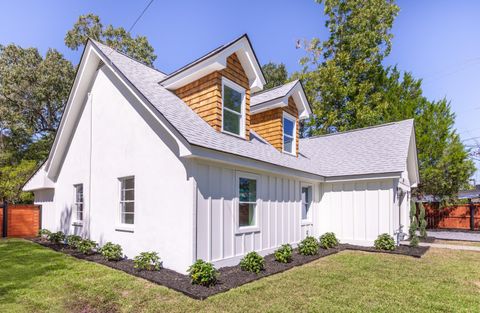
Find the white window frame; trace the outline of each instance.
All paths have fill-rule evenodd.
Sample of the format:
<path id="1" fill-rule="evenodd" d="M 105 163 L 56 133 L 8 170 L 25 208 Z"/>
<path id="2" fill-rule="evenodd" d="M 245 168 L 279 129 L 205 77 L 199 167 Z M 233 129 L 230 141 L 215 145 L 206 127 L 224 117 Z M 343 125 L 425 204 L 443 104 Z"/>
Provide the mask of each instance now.
<path id="1" fill-rule="evenodd" d="M 136 211 L 137 211 L 135 199 L 137 198 L 136 195 L 136 181 L 135 176 L 130 176 L 118 177 L 118 202 L 117 217 L 117 221 L 116 230 L 118 231 L 122 231 L 133 232 L 134 230 L 134 226 L 137 221 L 136 216 Z M 134 204 L 134 212 L 133 214 L 134 218 L 134 222 L 135 223 L 131 224 L 122 223 L 122 203 L 133 202 Z M 134 181 L 134 189 L 133 187 L 134 195 L 134 200 L 122 200 L 122 182 L 128 179 L 133 179 Z M 131 189 L 127 189 L 125 190 L 129 190 Z"/>
<path id="2" fill-rule="evenodd" d="M 314 193 L 315 193 L 313 184 L 307 183 L 301 183 L 300 186 L 300 196 L 302 197 L 302 189 L 305 188 L 310 188 L 311 192 L 310 199 L 310 204 L 309 209 L 307 213 L 307 218 L 303 220 L 303 207 L 304 203 L 303 202 L 303 198 L 301 201 L 300 213 L 301 221 L 302 225 L 309 225 L 313 224 L 313 215 L 314 197 Z"/>
<path id="3" fill-rule="evenodd" d="M 288 113 L 287 112 L 283 112 L 282 121 L 282 152 L 287 153 L 292 155 L 296 155 L 296 143 L 297 137 L 296 139 L 297 127 L 296 118 Z M 284 138 L 285 134 L 284 119 L 287 119 L 293 122 L 294 127 L 293 128 L 293 137 L 289 135 L 285 135 L 288 137 L 292 137 L 292 151 L 289 151 L 285 150 L 285 145 Z"/>
<path id="4" fill-rule="evenodd" d="M 221 128 L 222 132 L 231 135 L 245 139 L 245 124 L 246 116 L 245 118 L 246 110 L 245 108 L 246 104 L 246 99 L 245 95 L 246 91 L 243 87 L 224 77 L 222 77 L 222 117 Z M 225 95 L 224 88 L 226 86 L 240 93 L 242 97 L 241 110 L 240 127 L 239 129 L 241 133 L 237 134 L 224 130 L 224 110 L 226 110 L 237 115 L 239 113 L 224 106 L 224 93 Z"/>
<path id="5" fill-rule="evenodd" d="M 83 183 L 73 184 L 74 202 L 74 209 L 75 207 L 74 214 L 74 224 L 78 225 L 82 224 L 85 218 L 85 209 L 84 204 L 85 206 L 84 195 L 84 187 Z M 82 191 L 82 195 L 81 200 L 83 201 L 79 202 L 77 201 L 78 187 L 80 187 L 81 185 Z M 79 212 L 78 208 L 80 204 L 82 207 L 82 219 L 78 219 L 78 212 Z"/>
<path id="6" fill-rule="evenodd" d="M 236 187 L 236 197 L 234 202 L 235 212 L 234 216 L 235 218 L 235 228 L 237 234 L 243 233 L 260 232 L 260 216 L 259 212 L 261 205 L 261 201 L 259 200 L 260 188 L 260 176 L 255 174 L 245 172 L 237 171 L 236 174 L 235 189 Z M 239 193 L 240 178 L 252 179 L 256 180 L 256 192 L 257 198 L 255 204 L 255 210 L 254 215 L 255 225 L 245 226 L 239 226 L 239 219 L 240 191 Z"/>

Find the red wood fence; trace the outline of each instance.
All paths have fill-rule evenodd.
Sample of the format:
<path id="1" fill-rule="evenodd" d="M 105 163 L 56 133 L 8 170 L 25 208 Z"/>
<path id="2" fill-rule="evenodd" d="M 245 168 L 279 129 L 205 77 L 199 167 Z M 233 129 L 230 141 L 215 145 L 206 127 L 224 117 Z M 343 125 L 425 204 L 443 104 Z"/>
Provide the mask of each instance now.
<path id="1" fill-rule="evenodd" d="M 426 217 L 428 228 L 441 229 L 443 228 L 448 229 L 465 229 L 470 230 L 470 213 L 471 209 L 469 204 L 461 205 L 449 206 L 451 207 L 438 208 L 434 205 L 425 204 L 426 213 Z M 474 230 L 480 230 L 480 204 L 473 204 L 474 208 L 473 210 L 474 226 Z"/>
<path id="2" fill-rule="evenodd" d="M 38 206 L 32 205 L 15 205 L 9 204 L 7 214 L 7 237 L 35 237 L 38 233 L 40 226 L 40 210 Z M 3 233 L 3 227 L 4 223 L 3 218 L 3 209 L 0 209 L 0 234 Z"/>

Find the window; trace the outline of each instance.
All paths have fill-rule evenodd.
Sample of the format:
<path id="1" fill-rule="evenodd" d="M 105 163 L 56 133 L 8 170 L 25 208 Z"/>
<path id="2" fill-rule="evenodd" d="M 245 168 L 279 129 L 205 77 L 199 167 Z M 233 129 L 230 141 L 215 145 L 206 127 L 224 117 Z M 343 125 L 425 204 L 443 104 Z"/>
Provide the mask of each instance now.
<path id="1" fill-rule="evenodd" d="M 296 119 L 292 116 L 284 112 L 283 117 L 283 151 L 291 154 L 295 154 L 296 150 Z"/>
<path id="2" fill-rule="evenodd" d="M 120 190 L 121 194 L 120 201 L 120 222 L 123 224 L 134 224 L 134 180 L 133 176 L 128 178 L 120 178 Z"/>
<path id="3" fill-rule="evenodd" d="M 76 184 L 78 185 L 74 185 L 75 195 L 74 208 L 75 206 L 75 217 L 77 221 L 83 221 L 83 210 L 84 206 L 83 193 L 83 184 Z"/>
<path id="4" fill-rule="evenodd" d="M 245 127 L 245 112 L 244 103 L 245 93 L 245 89 L 230 81 L 224 78 L 223 77 L 222 82 L 222 129 L 225 132 L 239 136 L 244 137 Z"/>
<path id="5" fill-rule="evenodd" d="M 302 220 L 307 221 L 311 220 L 311 214 L 310 210 L 312 201 L 312 187 L 310 186 L 302 186 L 301 190 L 302 202 Z"/>
<path id="6" fill-rule="evenodd" d="M 256 217 L 257 195 L 257 180 L 252 178 L 244 177 L 238 177 L 239 187 L 239 193 L 238 224 L 239 228 L 242 227 L 256 226 Z"/>

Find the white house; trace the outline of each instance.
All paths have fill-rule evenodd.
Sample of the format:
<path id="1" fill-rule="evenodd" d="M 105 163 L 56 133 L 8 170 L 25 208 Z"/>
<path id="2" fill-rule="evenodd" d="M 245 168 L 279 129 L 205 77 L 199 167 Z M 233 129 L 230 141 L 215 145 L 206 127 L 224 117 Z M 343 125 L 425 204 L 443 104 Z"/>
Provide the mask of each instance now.
<path id="1" fill-rule="evenodd" d="M 211 261 L 218 267 L 237 263 L 244 254 L 253 250 L 265 255 L 284 243 L 296 244 L 307 235 L 317 236 L 332 230 L 342 242 L 371 245 L 380 233 L 395 234 L 408 227 L 410 189 L 419 182 L 413 121 L 409 120 L 341 133 L 303 139 L 299 135 L 299 120 L 308 118 L 312 113 L 300 82 L 296 81 L 262 92 L 265 80 L 249 39 L 244 35 L 168 75 L 140 63 L 91 39 L 85 47 L 74 84 L 49 157 L 41 168 L 25 185 L 24 190 L 34 192 L 36 204 L 42 206 L 42 228 L 80 234 L 102 244 L 108 241 L 121 244 L 127 256 L 132 257 L 143 251 L 157 251 L 168 268 L 184 273 L 197 258 Z"/>

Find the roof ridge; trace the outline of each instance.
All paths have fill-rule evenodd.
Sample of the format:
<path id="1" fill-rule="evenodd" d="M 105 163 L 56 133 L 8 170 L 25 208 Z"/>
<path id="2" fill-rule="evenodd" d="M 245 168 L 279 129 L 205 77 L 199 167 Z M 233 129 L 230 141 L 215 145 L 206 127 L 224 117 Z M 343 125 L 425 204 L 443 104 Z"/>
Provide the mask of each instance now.
<path id="1" fill-rule="evenodd" d="M 299 79 L 296 79 L 294 80 L 281 85 L 273 87 L 269 89 L 260 91 L 256 93 L 252 94 L 252 97 L 268 92 L 269 92 L 276 89 L 283 87 L 294 82 L 299 82 Z"/>
<path id="2" fill-rule="evenodd" d="M 414 120 L 412 117 L 411 119 L 407 119 L 398 121 L 381 124 L 364 127 L 350 130 L 332 133 L 326 134 L 318 135 L 302 138 L 300 138 L 300 140 L 304 140 L 321 138 L 326 137 L 338 135 L 341 135 L 355 132 L 368 130 L 371 129 L 384 127 L 402 123 L 405 122 Z"/>
<path id="3" fill-rule="evenodd" d="M 140 64 L 148 68 L 156 71 L 166 76 L 168 76 L 166 73 L 158 69 L 153 66 L 150 66 L 139 61 L 128 55 L 123 52 L 120 51 L 105 44 L 93 39 L 89 37 L 88 36 L 88 40 L 90 40 L 97 45 L 101 45 L 106 47 L 119 54 L 130 59 L 131 60 Z"/>

